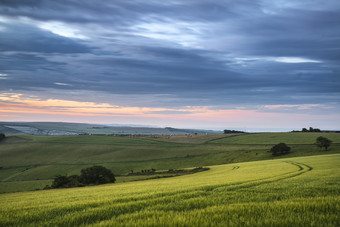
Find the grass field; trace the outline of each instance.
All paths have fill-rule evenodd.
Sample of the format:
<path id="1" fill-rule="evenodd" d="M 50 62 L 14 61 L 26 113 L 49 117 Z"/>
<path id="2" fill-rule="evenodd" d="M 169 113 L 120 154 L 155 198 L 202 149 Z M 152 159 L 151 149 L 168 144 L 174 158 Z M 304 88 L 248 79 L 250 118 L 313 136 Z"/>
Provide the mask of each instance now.
<path id="1" fill-rule="evenodd" d="M 320 136 L 326 137 L 331 140 L 335 143 L 340 143 L 340 133 L 307 133 L 295 132 L 293 133 L 265 133 L 247 134 L 240 136 L 236 136 L 219 139 L 210 142 L 213 143 L 224 144 L 256 144 L 256 145 L 261 144 L 271 144 L 271 145 L 283 142 L 287 144 L 311 144 L 315 143 L 316 138 Z"/>
<path id="2" fill-rule="evenodd" d="M 96 165 L 102 165 L 110 169 L 117 175 L 127 174 L 132 170 L 137 171 L 154 168 L 158 170 L 163 170 L 184 168 L 270 159 L 274 158 L 267 151 L 275 144 L 283 141 L 292 147 L 292 152 L 284 157 L 291 157 L 326 154 L 340 153 L 340 134 L 332 133 L 262 133 L 260 134 L 228 135 L 218 134 L 213 135 L 171 136 L 152 136 L 124 137 L 102 136 L 95 135 L 89 136 L 10 136 L 4 141 L 0 143 L 0 186 L 0 192 L 9 192 L 41 189 L 57 175 L 68 175 L 79 174 L 81 169 Z M 328 152 L 322 151 L 313 144 L 318 135 L 323 135 L 334 141 Z M 133 178 L 120 179 L 125 182 Z"/>
<path id="3" fill-rule="evenodd" d="M 211 170 L 194 174 L 171 178 L 134 182 L 110 184 L 99 186 L 80 188 L 1 194 L 0 199 L 0 226 L 85 226 L 89 225 L 102 226 L 256 226 L 340 226 L 340 153 L 330 155 L 323 155 L 251 162 L 236 163 L 224 165 L 211 166 Z"/>

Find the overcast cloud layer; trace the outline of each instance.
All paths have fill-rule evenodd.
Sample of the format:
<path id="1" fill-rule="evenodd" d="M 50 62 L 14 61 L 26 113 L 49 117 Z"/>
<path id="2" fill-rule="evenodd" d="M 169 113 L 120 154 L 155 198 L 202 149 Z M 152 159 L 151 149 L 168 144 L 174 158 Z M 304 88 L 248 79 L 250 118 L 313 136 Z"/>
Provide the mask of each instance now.
<path id="1" fill-rule="evenodd" d="M 338 115 L 340 107 L 340 0 L 302 0 L 298 1 L 280 0 L 268 0 L 212 1 L 208 0 L 164 1 L 117 0 L 113 1 L 73 0 L 1 0 L 0 8 L 0 92 L 4 94 L 14 93 L 37 96 L 41 98 L 97 102 L 136 107 L 181 108 L 187 106 L 207 106 L 214 109 L 252 109 L 269 112 L 290 112 L 299 113 L 308 110 L 310 115 L 326 114 Z"/>

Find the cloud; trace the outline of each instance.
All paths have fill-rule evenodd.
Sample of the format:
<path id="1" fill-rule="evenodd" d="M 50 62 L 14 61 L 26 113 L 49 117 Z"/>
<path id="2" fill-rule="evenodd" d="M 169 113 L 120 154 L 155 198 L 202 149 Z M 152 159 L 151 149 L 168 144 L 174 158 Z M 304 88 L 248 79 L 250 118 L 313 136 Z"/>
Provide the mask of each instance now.
<path id="1" fill-rule="evenodd" d="M 33 96 L 26 96 L 22 94 L 14 93 L 4 93 L 0 95 L 0 105 L 2 108 L 1 112 L 10 113 L 10 112 L 14 113 L 57 114 L 87 116 L 98 116 L 105 115 L 112 116 L 119 115 L 142 116 L 155 114 L 159 116 L 161 115 L 190 113 L 206 111 L 206 107 L 187 107 L 183 109 L 160 108 L 140 107 L 133 107 L 113 105 L 108 103 L 88 102 L 70 100 L 52 99 L 43 99 Z"/>
<path id="2" fill-rule="evenodd" d="M 269 59 L 277 62 L 290 63 L 320 63 L 321 61 L 314 60 L 298 57 L 277 57 L 275 58 L 269 58 Z"/>
<path id="3" fill-rule="evenodd" d="M 322 104 L 303 104 L 299 105 L 265 105 L 264 108 L 267 109 L 272 110 L 287 109 L 291 109 L 306 110 L 316 108 L 322 108 L 327 109 L 332 108 L 332 107 Z"/>
<path id="4" fill-rule="evenodd" d="M 337 129 L 333 127 L 340 120 L 336 114 L 331 114 L 311 115 L 305 112 L 297 113 L 278 113 L 264 112 L 253 109 L 219 109 L 215 107 L 203 106 L 188 106 L 180 109 L 168 108 L 132 107 L 114 105 L 107 103 L 77 101 L 71 100 L 49 99 L 42 99 L 38 97 L 30 96 L 30 97 L 14 93 L 0 94 L 0 116 L 2 116 L 2 120 L 15 121 L 20 120 L 24 115 L 26 120 L 41 121 L 51 121 L 51 119 L 62 119 L 63 121 L 74 122 L 106 123 L 116 121 L 127 124 L 129 122 L 134 124 L 147 123 L 153 125 L 168 125 L 181 128 L 189 127 L 196 128 L 212 128 L 219 129 L 244 127 L 243 130 L 249 129 L 254 130 L 273 129 L 278 128 L 286 130 L 290 128 L 296 129 L 310 125 L 317 127 L 322 125 L 328 129 Z M 332 124 L 326 120 L 331 119 Z M 277 106 L 275 108 L 281 108 Z"/>
<path id="5" fill-rule="evenodd" d="M 86 36 L 82 35 L 80 31 L 78 29 L 70 27 L 67 24 L 59 22 L 42 22 L 37 25 L 41 28 L 49 31 L 60 36 L 67 37 L 67 38 L 86 39 L 84 40 L 88 39 Z"/>
<path id="6" fill-rule="evenodd" d="M 8 75 L 9 74 L 5 74 L 3 73 L 1 74 L 0 75 L 0 79 L 6 79 Z"/>
<path id="7" fill-rule="evenodd" d="M 290 109 L 296 111 L 302 106 L 327 104 L 339 107 L 340 99 L 339 55 L 340 31 L 338 27 L 340 20 L 340 4 L 336 1 L 273 1 L 265 0 L 217 1 L 194 0 L 184 1 L 104 1 L 99 4 L 89 0 L 79 1 L 64 0 L 58 1 L 29 1 L 2 1 L 0 5 L 0 51 L 0 76 L 0 93 L 12 92 L 27 95 L 33 94 L 48 100 L 67 100 L 71 95 L 78 94 L 78 101 L 96 100 L 95 96 L 106 101 L 112 99 L 124 106 L 159 108 L 166 113 L 173 113 L 186 106 L 214 106 L 220 109 L 233 109 L 237 106 L 267 106 L 266 111 Z M 148 115 L 156 115 L 163 112 L 153 112 Z M 308 110 L 313 111 L 317 109 L 309 106 Z M 189 116 L 186 111 L 182 116 Z"/>
<path id="8" fill-rule="evenodd" d="M 54 84 L 61 86 L 71 86 L 68 84 L 55 82 Z"/>
<path id="9" fill-rule="evenodd" d="M 2 0 L 1 4 L 6 6 L 13 7 L 31 6 L 36 6 L 43 1 L 41 0 L 18 0 L 14 1 L 10 0 Z"/>
<path id="10" fill-rule="evenodd" d="M 83 53 L 90 52 L 90 48 L 87 46 L 68 38 L 65 38 L 44 30 L 42 30 L 33 26 L 25 24 L 14 24 L 0 23 L 3 28 L 3 31 L 1 31 L 0 51 L 16 51 L 29 52 L 52 53 L 63 53 L 67 54 L 74 53 Z"/>

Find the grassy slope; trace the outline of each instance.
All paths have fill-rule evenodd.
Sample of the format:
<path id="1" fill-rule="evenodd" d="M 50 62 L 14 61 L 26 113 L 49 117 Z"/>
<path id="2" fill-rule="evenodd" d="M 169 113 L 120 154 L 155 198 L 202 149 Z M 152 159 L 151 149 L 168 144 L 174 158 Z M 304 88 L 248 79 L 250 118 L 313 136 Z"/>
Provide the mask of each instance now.
<path id="1" fill-rule="evenodd" d="M 206 143 L 210 141 L 217 140 L 224 138 L 227 138 L 233 136 L 238 135 L 240 134 L 200 134 L 196 135 L 174 135 L 172 136 L 164 135 L 146 136 L 142 138 L 153 139 L 157 141 L 168 142 L 178 143 L 193 144 L 201 144 Z"/>
<path id="2" fill-rule="evenodd" d="M 287 144 L 311 144 L 315 143 L 316 138 L 320 136 L 324 136 L 333 141 L 333 143 L 340 143 L 340 133 L 303 133 L 295 132 L 293 133 L 264 133 L 246 134 L 241 136 L 237 136 L 216 140 L 212 141 L 212 143 L 223 144 L 261 144 L 271 144 L 271 145 L 283 142 Z"/>
<path id="3" fill-rule="evenodd" d="M 263 161 L 213 166 L 210 171 L 173 178 L 116 184 L 91 187 L 8 194 L 0 194 L 0 225 L 5 226 L 60 226 L 67 225 L 72 226 L 89 225 L 112 226 L 255 226 L 340 226 L 339 214 L 340 192 L 340 154 L 329 155 L 315 156 Z"/>
<path id="4" fill-rule="evenodd" d="M 138 171 L 145 169 L 166 169 L 192 167 L 268 159 L 272 159 L 271 154 L 267 152 L 273 144 L 280 142 L 292 144 L 292 153 L 284 157 L 290 157 L 321 154 L 328 154 L 340 152 L 340 144 L 333 144 L 328 152 L 321 151 L 313 144 L 319 133 L 269 133 L 265 134 L 249 134 L 218 139 L 226 135 L 199 135 L 190 137 L 184 136 L 179 136 L 151 138 L 140 138 L 97 136 L 31 136 L 11 137 L 0 143 L 0 166 L 4 167 L 0 172 L 0 192 L 23 190 L 30 190 L 43 187 L 42 180 L 49 180 L 59 174 L 79 174 L 81 169 L 97 164 L 108 167 L 116 174 L 126 174 L 131 170 Z M 340 143 L 340 134 L 330 134 L 321 134 L 331 139 L 336 143 Z M 29 187 L 29 181 L 40 180 L 33 185 Z"/>

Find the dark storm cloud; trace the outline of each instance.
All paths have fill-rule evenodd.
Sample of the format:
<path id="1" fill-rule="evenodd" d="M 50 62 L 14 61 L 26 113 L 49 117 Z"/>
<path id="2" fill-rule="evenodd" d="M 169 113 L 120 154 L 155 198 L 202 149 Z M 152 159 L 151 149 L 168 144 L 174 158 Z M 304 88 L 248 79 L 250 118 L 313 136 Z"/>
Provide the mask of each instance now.
<path id="1" fill-rule="evenodd" d="M 63 65 L 63 63 L 51 62 L 42 57 L 40 57 L 34 54 L 20 53 L 8 53 L 6 54 L 0 55 L 0 70 L 13 70 L 34 71 L 37 69 L 48 69 L 53 70 L 54 68 L 55 70 L 58 65 Z"/>
<path id="2" fill-rule="evenodd" d="M 48 88 L 52 87 L 56 87 L 54 83 L 58 81 L 59 78 L 64 78 L 63 81 L 67 80 L 66 74 L 63 70 L 65 63 L 54 62 L 46 59 L 45 57 L 34 54 L 24 53 L 17 53 L 13 52 L 0 55 L 0 72 L 9 76 L 0 82 L 0 91 L 34 90 Z"/>
<path id="3" fill-rule="evenodd" d="M 10 0 L 2 0 L 0 4 L 1 5 L 7 6 L 10 7 L 15 7 L 30 6 L 32 6 L 30 7 L 39 5 L 42 1 L 43 0 L 14 0 L 16 1 Z"/>
<path id="4" fill-rule="evenodd" d="M 56 20 L 60 21 L 85 23 L 90 22 L 106 22 L 112 24 L 125 24 L 134 23 L 139 20 L 149 22 L 149 19 L 165 20 L 169 18 L 175 18 L 190 21 L 209 21 L 214 20 L 216 21 L 234 17 L 244 13 L 249 13 L 251 8 L 258 8 L 259 4 L 255 1 L 239 1 L 236 3 L 232 1 L 208 1 L 204 0 L 182 1 L 166 1 L 162 2 L 156 1 L 127 1 L 123 0 L 107 1 L 103 1 L 99 4 L 95 3 L 91 0 L 84 0 L 80 1 L 74 0 L 63 0 L 55 1 L 51 0 L 9 1 L 6 0 L 1 3 L 3 6 L 0 12 L 4 15 L 15 17 L 22 16 L 40 20 Z"/>
<path id="5" fill-rule="evenodd" d="M 0 1 L 0 46 L 1 54 L 0 73 L 8 74 L 7 78 L 0 81 L 1 90 L 19 90 L 53 88 L 63 90 L 80 90 L 101 91 L 112 94 L 128 94 L 145 95 L 171 95 L 178 98 L 178 105 L 223 105 L 227 103 L 242 104 L 298 103 L 302 100 L 307 103 L 322 102 L 338 102 L 340 82 L 339 76 L 340 20 L 339 5 L 325 4 L 320 9 L 313 7 L 302 7 L 298 2 L 287 7 L 280 6 L 286 1 L 207 1 L 203 0 L 181 1 L 105 1 L 97 2 L 88 0 L 80 1 L 35 1 Z M 79 31 L 82 39 L 77 38 L 73 31 Z M 57 29 L 50 23 L 59 23 Z M 185 103 L 186 98 L 190 98 L 190 103 Z"/>
<path id="6" fill-rule="evenodd" d="M 246 17 L 238 19 L 226 29 L 221 28 L 226 35 L 228 31 L 237 34 L 238 41 L 238 45 L 232 46 L 227 46 L 226 50 L 243 55 L 264 56 L 295 56 L 304 57 L 322 60 L 339 60 L 340 55 L 338 50 L 340 41 L 340 15 L 339 10 L 330 9 L 326 11 L 288 9 L 280 11 L 280 14 L 262 14 L 255 17 Z M 229 37 L 227 35 L 221 37 L 221 40 L 212 45 L 221 48 Z"/>

